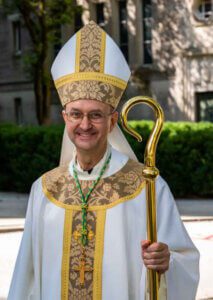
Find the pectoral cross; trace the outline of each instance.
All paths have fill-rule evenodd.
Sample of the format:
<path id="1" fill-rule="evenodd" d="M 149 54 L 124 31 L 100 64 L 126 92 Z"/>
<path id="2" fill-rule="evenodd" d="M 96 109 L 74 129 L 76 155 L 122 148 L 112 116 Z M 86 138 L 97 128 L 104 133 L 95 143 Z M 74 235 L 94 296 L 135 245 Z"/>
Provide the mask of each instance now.
<path id="1" fill-rule="evenodd" d="M 81 238 L 81 233 L 80 232 L 76 230 L 77 231 L 74 231 L 73 235 L 75 239 L 75 240 L 79 240 L 80 236 Z M 91 240 L 94 236 L 94 235 L 93 231 L 90 230 L 88 234 L 88 239 Z"/>
<path id="2" fill-rule="evenodd" d="M 88 266 L 86 266 L 86 262 L 84 253 L 83 252 L 80 258 L 80 262 L 78 267 L 75 267 L 71 268 L 75 271 L 78 271 L 80 274 L 80 285 L 84 285 L 85 279 L 85 272 L 93 271 L 93 268 L 92 268 Z"/>

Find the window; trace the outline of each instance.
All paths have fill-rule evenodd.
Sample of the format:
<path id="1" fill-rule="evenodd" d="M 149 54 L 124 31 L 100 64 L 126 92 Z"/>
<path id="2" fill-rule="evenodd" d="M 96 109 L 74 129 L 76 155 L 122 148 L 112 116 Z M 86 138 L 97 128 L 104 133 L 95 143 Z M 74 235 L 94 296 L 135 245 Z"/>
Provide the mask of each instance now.
<path id="1" fill-rule="evenodd" d="M 203 0 L 201 1 L 197 1 L 196 7 L 195 10 L 195 16 L 201 21 L 209 21 L 213 16 L 213 0 Z"/>
<path id="2" fill-rule="evenodd" d="M 15 117 L 16 123 L 20 125 L 21 124 L 23 123 L 23 119 L 22 106 L 22 99 L 20 98 L 14 98 L 14 103 L 15 113 Z"/>
<path id="3" fill-rule="evenodd" d="M 13 30 L 13 44 L 14 54 L 16 55 L 20 55 L 21 53 L 21 24 L 20 20 L 17 20 L 12 22 Z"/>
<path id="4" fill-rule="evenodd" d="M 151 64 L 152 62 L 152 48 L 151 50 L 152 44 L 152 9 L 151 0 L 143 0 L 142 7 L 142 11 L 143 29 L 143 46 L 144 60 L 144 64 Z"/>
<path id="5" fill-rule="evenodd" d="M 127 16 L 126 1 L 120 0 L 119 3 L 119 21 L 120 27 L 120 48 L 124 55 L 128 62 L 128 38 L 127 21 Z"/>
<path id="6" fill-rule="evenodd" d="M 74 24 L 74 32 L 76 32 L 81 29 L 83 25 L 82 18 L 82 8 L 78 6 L 76 9 L 75 13 Z"/>
<path id="7" fill-rule="evenodd" d="M 197 93 L 196 97 L 197 99 L 197 121 L 206 121 L 213 122 L 213 92 L 205 92 L 201 93 Z"/>
<path id="8" fill-rule="evenodd" d="M 97 4 L 96 5 L 96 17 L 97 23 L 100 27 L 104 28 L 105 26 L 104 10 L 104 3 L 99 3 Z"/>

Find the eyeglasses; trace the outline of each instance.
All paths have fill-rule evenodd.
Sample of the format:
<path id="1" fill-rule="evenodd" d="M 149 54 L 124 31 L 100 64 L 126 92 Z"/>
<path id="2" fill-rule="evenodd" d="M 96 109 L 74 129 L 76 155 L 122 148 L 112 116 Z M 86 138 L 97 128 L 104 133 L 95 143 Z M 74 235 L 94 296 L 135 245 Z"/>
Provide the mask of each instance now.
<path id="1" fill-rule="evenodd" d="M 94 111 L 87 113 L 83 113 L 79 111 L 73 111 L 67 112 L 64 110 L 63 112 L 65 113 L 68 121 L 75 123 L 80 123 L 83 119 L 85 115 L 91 123 L 103 123 L 106 119 L 106 118 L 114 113 L 114 111 L 110 113 L 107 114 L 100 111 Z"/>

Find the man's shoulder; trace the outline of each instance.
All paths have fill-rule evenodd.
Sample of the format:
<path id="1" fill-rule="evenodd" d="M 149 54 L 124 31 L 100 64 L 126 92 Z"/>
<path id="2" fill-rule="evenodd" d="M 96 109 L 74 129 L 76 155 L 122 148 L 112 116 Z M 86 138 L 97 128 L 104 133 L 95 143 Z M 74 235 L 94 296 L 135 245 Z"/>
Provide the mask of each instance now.
<path id="1" fill-rule="evenodd" d="M 132 160 L 134 159 L 129 158 L 127 162 L 127 167 L 131 170 L 138 170 L 136 169 L 142 170 L 144 168 L 144 164 L 138 161 Z"/>
<path id="2" fill-rule="evenodd" d="M 127 176 L 128 175 L 130 176 L 134 174 L 141 179 L 142 182 L 144 180 L 143 175 L 143 170 L 144 166 L 143 164 L 139 162 L 129 158 L 127 162 L 123 168 L 121 170 L 122 173 Z"/>
<path id="3" fill-rule="evenodd" d="M 67 175 L 68 171 L 68 164 L 66 165 L 58 166 L 52 169 L 47 171 L 44 173 L 34 181 L 31 187 L 31 190 L 37 188 L 41 185 L 43 186 L 46 181 L 54 183 L 58 181 L 62 176 Z"/>
<path id="4" fill-rule="evenodd" d="M 116 170 L 118 171 L 114 172 L 113 173 L 112 177 L 114 181 L 115 179 L 116 178 L 122 182 L 125 181 L 132 182 L 136 180 L 141 182 L 144 180 L 142 174 L 143 168 L 143 164 L 137 161 L 130 158 L 125 154 L 117 150 L 113 149 L 112 152 L 112 157 L 113 171 Z"/>
<path id="5" fill-rule="evenodd" d="M 143 164 L 138 161 L 131 158 L 127 155 L 120 151 L 114 148 L 112 148 L 112 160 L 113 164 L 117 165 L 119 170 L 122 166 L 126 168 L 127 169 L 131 170 L 135 169 L 139 169 L 143 168 Z"/>
<path id="6" fill-rule="evenodd" d="M 49 184 L 53 185 L 57 183 L 58 182 L 63 181 L 63 178 L 67 178 L 69 175 L 69 164 L 65 164 L 67 165 L 61 165 L 46 172 L 41 176 L 42 184 L 43 185 Z"/>
<path id="7" fill-rule="evenodd" d="M 68 164 L 64 164 L 66 165 L 61 165 L 54 168 L 44 173 L 41 177 L 48 176 L 59 176 L 64 174 L 67 173 L 68 169 Z"/>

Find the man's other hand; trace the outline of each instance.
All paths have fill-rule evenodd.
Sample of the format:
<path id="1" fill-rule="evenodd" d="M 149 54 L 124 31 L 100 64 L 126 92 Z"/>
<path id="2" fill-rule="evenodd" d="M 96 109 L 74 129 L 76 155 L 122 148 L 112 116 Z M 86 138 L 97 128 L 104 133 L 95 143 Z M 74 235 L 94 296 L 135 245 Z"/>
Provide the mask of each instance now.
<path id="1" fill-rule="evenodd" d="M 168 247 L 169 246 L 165 244 L 160 242 L 156 242 L 151 244 L 151 242 L 147 240 L 143 240 L 141 243 L 142 254 L 142 258 L 146 267 L 149 269 L 151 269 L 159 272 L 159 274 L 163 274 L 164 273 L 168 270 L 169 266 L 170 254 Z"/>

